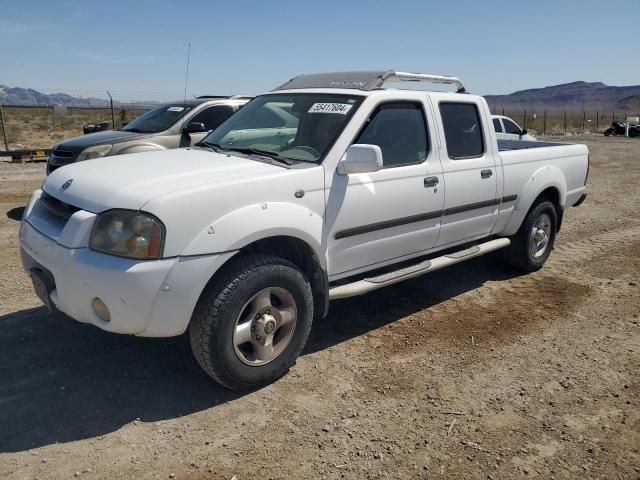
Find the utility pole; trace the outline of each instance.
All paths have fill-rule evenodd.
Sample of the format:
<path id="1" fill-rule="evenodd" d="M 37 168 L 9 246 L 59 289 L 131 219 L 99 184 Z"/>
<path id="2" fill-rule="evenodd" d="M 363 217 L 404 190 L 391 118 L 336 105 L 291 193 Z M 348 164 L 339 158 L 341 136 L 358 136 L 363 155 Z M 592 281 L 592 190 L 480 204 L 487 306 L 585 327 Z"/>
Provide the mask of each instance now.
<path id="1" fill-rule="evenodd" d="M 3 134 L 5 149 L 7 152 L 9 150 L 8 145 L 6 133 L 6 128 L 5 126 L 3 113 L 2 106 L 2 102 L 0 102 L 0 123 L 2 128 Z M 0 100 L 3 96 L 4 98 L 5 93 L 3 89 L 0 88 Z"/>

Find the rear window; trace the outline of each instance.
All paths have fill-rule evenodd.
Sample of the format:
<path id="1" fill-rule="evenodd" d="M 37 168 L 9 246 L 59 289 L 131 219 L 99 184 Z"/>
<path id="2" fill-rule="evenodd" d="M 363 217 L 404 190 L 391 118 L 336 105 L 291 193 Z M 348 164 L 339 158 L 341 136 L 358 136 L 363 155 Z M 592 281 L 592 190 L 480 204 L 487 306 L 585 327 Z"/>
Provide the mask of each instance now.
<path id="1" fill-rule="evenodd" d="M 479 112 L 476 105 L 472 103 L 450 102 L 442 102 L 439 106 L 443 124 L 448 154 L 453 160 L 478 157 L 484 153 L 484 144 L 483 135 Z"/>

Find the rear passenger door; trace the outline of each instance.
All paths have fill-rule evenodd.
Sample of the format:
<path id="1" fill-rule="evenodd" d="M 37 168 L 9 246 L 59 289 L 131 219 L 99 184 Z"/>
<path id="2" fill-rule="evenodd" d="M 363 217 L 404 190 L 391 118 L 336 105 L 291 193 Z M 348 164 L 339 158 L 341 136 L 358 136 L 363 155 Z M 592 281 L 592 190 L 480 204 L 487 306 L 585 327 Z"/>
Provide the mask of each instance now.
<path id="1" fill-rule="evenodd" d="M 492 230 L 497 204 L 497 174 L 491 136 L 482 122 L 482 118 L 490 118 L 483 109 L 483 104 L 472 99 L 467 100 L 459 94 L 442 95 L 435 106 L 442 120 L 442 139 L 444 151 L 441 156 L 446 192 L 442 222 L 437 245 L 441 246 L 486 235 Z"/>

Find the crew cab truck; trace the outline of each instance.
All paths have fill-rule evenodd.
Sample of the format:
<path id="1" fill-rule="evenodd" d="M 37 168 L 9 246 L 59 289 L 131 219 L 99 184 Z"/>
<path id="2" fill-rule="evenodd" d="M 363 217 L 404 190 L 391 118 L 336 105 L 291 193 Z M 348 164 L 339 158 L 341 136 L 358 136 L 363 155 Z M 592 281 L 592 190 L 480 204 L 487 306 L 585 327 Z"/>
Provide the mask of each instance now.
<path id="1" fill-rule="evenodd" d="M 194 355 L 206 373 L 230 389 L 248 389 L 269 383 L 286 373 L 304 347 L 313 321 L 326 315 L 330 300 L 359 295 L 502 248 L 508 263 L 529 273 L 542 267 L 551 252 L 566 209 L 584 200 L 588 167 L 588 152 L 585 146 L 520 141 L 497 143 L 489 109 L 483 97 L 466 94 L 458 78 L 388 71 L 336 73 L 298 76 L 273 91 L 255 98 L 194 147 L 81 162 L 53 172 L 28 203 L 20 229 L 22 260 L 40 298 L 53 309 L 111 332 L 152 337 L 177 336 L 188 330 Z M 388 81 L 452 85 L 457 92 L 422 91 L 384 88 Z"/>

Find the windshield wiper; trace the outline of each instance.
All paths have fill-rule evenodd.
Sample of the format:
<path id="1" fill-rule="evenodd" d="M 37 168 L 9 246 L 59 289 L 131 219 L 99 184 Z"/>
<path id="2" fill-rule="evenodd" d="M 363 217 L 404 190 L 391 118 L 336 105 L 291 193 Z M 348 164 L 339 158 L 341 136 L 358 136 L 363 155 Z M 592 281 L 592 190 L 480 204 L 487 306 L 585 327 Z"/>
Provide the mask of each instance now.
<path id="1" fill-rule="evenodd" d="M 220 145 L 202 141 L 197 143 L 193 146 L 204 148 L 206 148 L 217 153 L 221 153 L 223 149 Z"/>
<path id="2" fill-rule="evenodd" d="M 295 163 L 290 159 L 279 154 L 279 153 L 271 151 L 253 148 L 245 147 L 224 147 L 225 150 L 238 151 L 236 152 L 251 154 L 270 158 L 278 161 L 287 165 L 292 165 Z"/>
<path id="3" fill-rule="evenodd" d="M 141 130 L 137 128 L 133 128 L 125 129 L 127 128 L 122 128 L 121 131 L 131 132 L 136 133 L 151 133 L 149 132 L 148 132 Z"/>
<path id="4" fill-rule="evenodd" d="M 245 147 L 224 147 L 218 144 L 206 142 L 203 141 L 196 144 L 196 146 L 201 146 L 212 150 L 218 153 L 225 151 L 231 151 L 269 158 L 288 165 L 294 165 L 295 162 L 288 158 L 280 155 L 279 153 L 260 149 Z"/>

